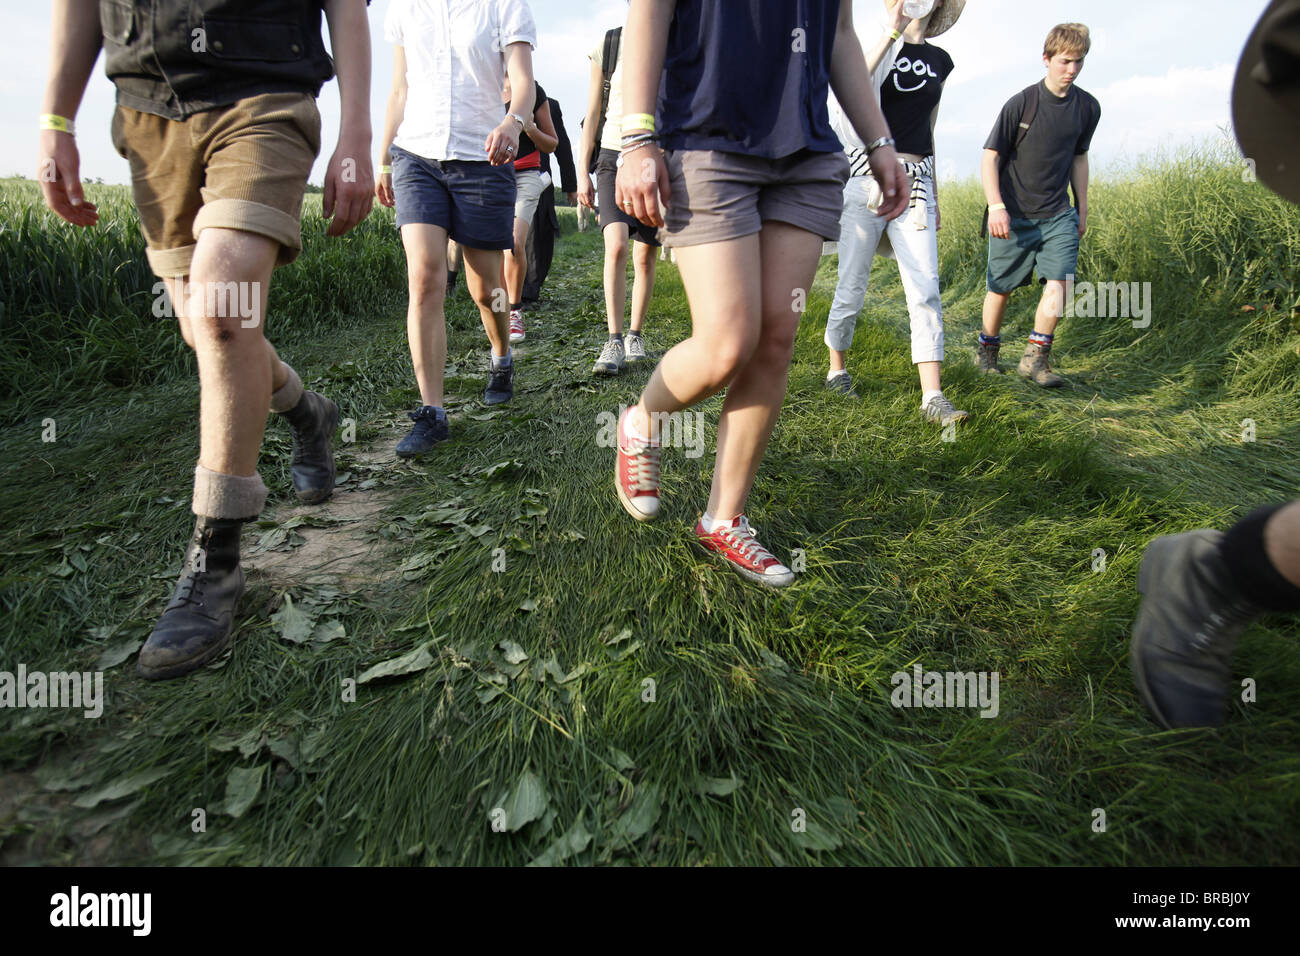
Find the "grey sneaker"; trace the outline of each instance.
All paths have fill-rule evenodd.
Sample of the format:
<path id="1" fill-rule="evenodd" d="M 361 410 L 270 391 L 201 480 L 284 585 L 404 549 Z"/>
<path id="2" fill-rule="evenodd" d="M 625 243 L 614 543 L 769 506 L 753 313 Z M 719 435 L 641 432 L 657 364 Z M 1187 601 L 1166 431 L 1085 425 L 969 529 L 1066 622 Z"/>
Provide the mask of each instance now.
<path id="1" fill-rule="evenodd" d="M 1030 380 L 1043 387 L 1060 387 L 1065 384 L 1065 380 L 1050 369 L 1049 359 L 1051 346 L 1029 343 L 1020 361 L 1017 374 Z"/>
<path id="2" fill-rule="evenodd" d="M 979 343 L 976 350 L 976 364 L 979 372 L 986 375 L 1000 375 L 1004 374 L 998 363 L 1000 345 L 987 345 Z"/>
<path id="3" fill-rule="evenodd" d="M 1131 667 L 1137 689 L 1154 719 L 1166 729 L 1217 726 L 1224 722 L 1233 649 L 1239 635 L 1260 610 L 1242 599 L 1217 549 L 1223 534 L 1217 530 L 1200 530 L 1156 538 L 1149 544 L 1139 568 L 1138 586 L 1143 598 L 1133 630 L 1130 653 Z"/>
<path id="4" fill-rule="evenodd" d="M 833 392 L 851 398 L 859 398 L 851 378 L 847 370 L 842 370 L 826 380 L 825 388 Z"/>
<path id="5" fill-rule="evenodd" d="M 610 338 L 605 343 L 592 369 L 594 375 L 616 375 L 621 371 L 625 361 L 623 340 Z"/>
<path id="6" fill-rule="evenodd" d="M 931 398 L 922 408 L 922 414 L 926 421 L 946 426 L 953 423 L 966 420 L 970 415 L 967 411 L 957 409 L 942 393 Z"/>
<path id="7" fill-rule="evenodd" d="M 626 363 L 633 364 L 645 359 L 646 355 L 640 332 L 629 332 L 624 337 L 623 341 Z"/>

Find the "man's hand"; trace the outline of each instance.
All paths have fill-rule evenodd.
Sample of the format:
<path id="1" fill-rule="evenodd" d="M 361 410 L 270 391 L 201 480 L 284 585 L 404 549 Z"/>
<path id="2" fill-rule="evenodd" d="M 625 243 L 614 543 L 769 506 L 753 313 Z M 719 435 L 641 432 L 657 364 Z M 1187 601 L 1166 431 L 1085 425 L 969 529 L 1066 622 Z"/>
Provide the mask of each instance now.
<path id="1" fill-rule="evenodd" d="M 492 166 L 501 165 L 513 161 L 517 154 L 518 148 L 520 128 L 518 122 L 508 115 L 499 126 L 491 132 L 485 142 L 485 151 Z"/>
<path id="2" fill-rule="evenodd" d="M 79 154 L 73 134 L 50 130 L 41 130 L 39 138 L 38 178 L 44 199 L 48 207 L 67 222 L 83 227 L 94 225 L 98 219 L 97 206 L 85 200 L 79 176 Z"/>
<path id="3" fill-rule="evenodd" d="M 569 206 L 577 206 L 577 192 L 570 191 L 565 194 L 566 201 Z"/>
<path id="4" fill-rule="evenodd" d="M 374 177 L 369 154 L 370 144 L 368 131 L 363 135 L 346 135 L 341 132 L 338 145 L 327 166 L 322 205 L 323 217 L 332 219 L 327 231 L 328 236 L 342 236 L 366 217 L 372 208 L 374 197 L 371 187 Z"/>
<path id="5" fill-rule="evenodd" d="M 991 210 L 989 214 L 988 231 L 990 235 L 1002 239 L 1010 239 L 1010 214 L 1004 209 L 999 210 Z"/>
<path id="6" fill-rule="evenodd" d="M 1077 210 L 1079 222 L 1078 223 L 1078 234 L 1081 239 L 1084 235 L 1087 228 L 1087 212 L 1086 208 L 1078 208 Z"/>
<path id="7" fill-rule="evenodd" d="M 656 144 L 638 149 L 624 157 L 624 163 L 618 170 L 615 186 L 615 199 L 621 211 L 632 216 L 644 224 L 660 227 L 664 225 L 661 209 L 669 204 L 671 192 L 664 154 Z"/>
<path id="8" fill-rule="evenodd" d="M 882 191 L 882 202 L 876 214 L 890 220 L 897 218 L 908 208 L 910 194 L 910 183 L 905 172 L 899 163 L 894 148 L 889 146 L 881 146 L 871 153 L 868 161 L 873 174 Z"/>

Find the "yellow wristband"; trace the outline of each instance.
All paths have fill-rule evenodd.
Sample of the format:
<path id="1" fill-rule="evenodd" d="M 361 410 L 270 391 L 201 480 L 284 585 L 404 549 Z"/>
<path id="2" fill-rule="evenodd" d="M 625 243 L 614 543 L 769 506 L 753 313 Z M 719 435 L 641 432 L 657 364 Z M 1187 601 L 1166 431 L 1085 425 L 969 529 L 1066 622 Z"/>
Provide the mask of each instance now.
<path id="1" fill-rule="evenodd" d="M 391 175 L 392 171 L 391 165 L 381 165 L 379 169 L 381 175 Z"/>
<path id="2" fill-rule="evenodd" d="M 636 114 L 627 114 L 623 116 L 621 126 L 623 130 L 647 130 L 654 133 L 655 127 L 655 120 L 653 115 L 645 113 L 638 113 Z"/>
<path id="3" fill-rule="evenodd" d="M 71 134 L 75 133 L 73 121 L 64 117 L 53 114 L 42 114 L 40 117 L 40 124 L 39 128 L 43 130 L 52 130 Z"/>
<path id="4" fill-rule="evenodd" d="M 999 203 L 989 207 L 991 211 L 1003 211 L 1007 209 L 1005 203 Z"/>
<path id="5" fill-rule="evenodd" d="M 896 41 L 901 38 L 902 35 L 899 31 L 895 30 L 890 33 L 890 41 Z"/>

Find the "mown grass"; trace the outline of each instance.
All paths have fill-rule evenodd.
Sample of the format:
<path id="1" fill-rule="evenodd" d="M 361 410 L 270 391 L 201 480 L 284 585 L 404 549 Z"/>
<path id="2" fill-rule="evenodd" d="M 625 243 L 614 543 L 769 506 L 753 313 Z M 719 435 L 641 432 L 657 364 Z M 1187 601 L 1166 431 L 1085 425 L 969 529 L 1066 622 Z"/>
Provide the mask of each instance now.
<path id="1" fill-rule="evenodd" d="M 665 520 L 635 527 L 613 499 L 610 450 L 596 445 L 600 413 L 634 400 L 648 369 L 600 383 L 588 374 L 603 333 L 598 236 L 566 229 L 542 309 L 531 312 L 515 402 L 495 415 L 475 408 L 485 364 L 481 330 L 463 295 L 449 307 L 453 439 L 428 463 L 377 476 L 395 498 L 377 528 L 401 561 L 363 594 L 291 586 L 292 601 L 315 619 L 343 621 L 346 638 L 298 645 L 282 637 L 283 594 L 254 576 L 228 661 L 178 683 L 146 684 L 124 662 L 108 670 L 108 708 L 97 722 L 59 711 L 5 712 L 0 757 L 8 785 L 42 788 L 22 808 L 0 807 L 0 851 L 7 860 L 78 861 L 93 851 L 106 860 L 205 863 L 655 863 L 1204 864 L 1297 862 L 1297 628 L 1287 618 L 1262 621 L 1243 640 L 1236 671 L 1258 681 L 1258 703 L 1237 705 L 1223 731 L 1182 736 L 1156 732 L 1134 695 L 1126 658 L 1137 562 L 1150 536 L 1230 520 L 1259 502 L 1295 496 L 1300 480 L 1292 411 L 1300 333 L 1292 313 L 1300 217 L 1215 153 L 1175 157 L 1095 188 L 1080 278 L 1152 282 L 1155 311 L 1148 330 L 1114 319 L 1064 321 L 1055 352 L 1074 386 L 1057 394 L 975 376 L 968 359 L 984 290 L 975 184 L 945 187 L 941 257 L 949 348 L 945 387 L 974 416 L 951 443 L 921 421 L 896 268 L 880 263 L 849 362 L 865 400 L 849 406 L 825 394 L 822 331 L 836 272 L 823 261 L 798 342 L 787 403 L 752 496 L 750 516 L 779 555 L 803 548 L 808 570 L 783 594 L 758 591 L 691 549 L 688 525 L 705 498 L 712 456 L 665 455 Z M 4 401 L 0 668 L 89 669 L 104 648 L 144 638 L 164 603 L 189 523 L 187 493 L 195 446 L 193 366 L 168 323 L 148 317 L 149 277 L 121 192 L 102 191 L 114 213 L 105 238 L 58 228 L 34 211 L 31 187 L 6 187 L 0 243 L 26 257 L 2 291 L 5 323 L 27 349 L 3 357 Z M 282 355 L 358 420 L 358 442 L 387 434 L 416 399 L 405 346 L 403 268 L 389 214 L 377 213 L 354 241 L 326 240 L 312 221 L 301 262 L 277 273 L 269 329 Z M 1001 713 L 892 709 L 890 675 L 917 662 L 932 670 L 999 671 Z M 648 340 L 658 350 L 685 334 L 690 319 L 675 269 L 661 264 Z M 363 684 L 347 703 L 343 681 L 427 644 L 429 665 L 405 677 Z M 285 428 L 273 421 L 261 466 L 275 504 L 288 504 Z M 233 774 L 261 773 L 257 800 L 237 817 L 221 812 Z M 1013 360 L 1032 322 L 1033 293 L 1015 297 L 1004 335 Z M 125 779 L 123 796 L 80 809 L 71 800 Z M 70 262 L 85 263 L 75 296 L 64 285 Z M 58 441 L 40 442 L 43 418 L 56 419 Z M 193 809 L 207 809 L 207 832 L 192 832 Z M 1241 442 L 1242 419 L 1256 421 L 1257 442 Z M 1106 810 L 1107 831 L 1093 832 L 1094 809 Z M 719 400 L 705 406 L 711 442 Z"/>

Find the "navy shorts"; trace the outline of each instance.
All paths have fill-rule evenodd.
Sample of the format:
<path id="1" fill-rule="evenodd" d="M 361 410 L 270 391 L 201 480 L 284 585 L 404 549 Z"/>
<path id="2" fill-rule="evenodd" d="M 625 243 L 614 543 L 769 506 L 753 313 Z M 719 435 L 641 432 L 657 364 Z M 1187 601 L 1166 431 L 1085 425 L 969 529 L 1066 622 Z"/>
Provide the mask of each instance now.
<path id="1" fill-rule="evenodd" d="M 1031 284 L 1033 273 L 1037 271 L 1040 283 L 1050 280 L 1066 281 L 1076 274 L 1079 245 L 1077 210 L 1072 207 L 1048 219 L 1034 220 L 1011 218 L 1010 239 L 989 236 L 987 283 L 988 290 L 1000 295 L 1005 295 L 1022 286 Z"/>
<path id="2" fill-rule="evenodd" d="M 469 248 L 500 250 L 513 248 L 513 231 L 516 184 L 513 164 L 491 165 L 486 161 L 430 160 L 394 146 L 390 148 L 397 228 L 409 223 L 432 224 L 446 229 L 451 239 Z"/>

